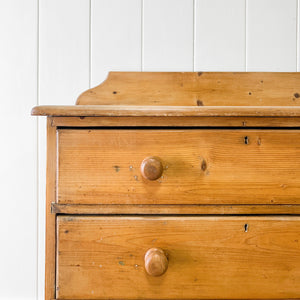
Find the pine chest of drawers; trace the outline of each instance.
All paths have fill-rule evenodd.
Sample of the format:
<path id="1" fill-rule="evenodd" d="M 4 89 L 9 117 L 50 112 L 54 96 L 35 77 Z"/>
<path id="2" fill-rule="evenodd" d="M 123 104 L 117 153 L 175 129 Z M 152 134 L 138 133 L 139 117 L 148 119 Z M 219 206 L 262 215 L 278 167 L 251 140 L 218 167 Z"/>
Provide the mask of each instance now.
<path id="1" fill-rule="evenodd" d="M 300 73 L 166 73 L 112 72 L 104 83 L 83 93 L 74 106 L 41 106 L 33 108 L 32 115 L 48 115 L 47 166 L 46 279 L 46 299 L 300 299 Z"/>

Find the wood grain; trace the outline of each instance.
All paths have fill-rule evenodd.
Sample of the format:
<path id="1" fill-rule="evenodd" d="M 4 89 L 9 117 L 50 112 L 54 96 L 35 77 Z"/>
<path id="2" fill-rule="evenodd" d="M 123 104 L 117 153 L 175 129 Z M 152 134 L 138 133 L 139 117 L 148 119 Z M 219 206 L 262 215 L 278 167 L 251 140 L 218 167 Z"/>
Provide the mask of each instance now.
<path id="1" fill-rule="evenodd" d="M 141 215 L 163 214 L 200 215 L 214 215 L 218 214 L 223 215 L 245 214 L 250 215 L 264 215 L 268 214 L 285 215 L 300 215 L 300 205 L 237 205 L 197 205 L 193 204 L 189 205 L 184 204 L 174 205 L 152 205 L 116 204 L 103 204 L 99 205 L 95 204 L 64 204 L 52 203 L 52 213 L 59 214 L 80 214 L 93 215 L 100 214 L 98 215 L 113 214 L 126 214 Z"/>
<path id="2" fill-rule="evenodd" d="M 75 116 L 90 117 L 300 117 L 300 106 L 242 106 L 216 106 L 202 107 L 180 106 L 154 106 L 116 105 L 75 105 L 73 106 L 37 106 L 33 108 L 31 114 L 37 116 L 67 116 L 71 117 Z"/>
<path id="3" fill-rule="evenodd" d="M 168 258 L 166 254 L 163 249 L 157 248 L 150 248 L 146 253 L 144 259 L 144 264 L 146 272 L 151 276 L 161 276 L 167 271 L 168 265 Z"/>
<path id="4" fill-rule="evenodd" d="M 98 117 L 53 117 L 52 121 L 55 126 L 64 127 L 118 127 L 122 126 L 129 127 L 200 127 L 258 127 L 262 128 L 269 127 L 300 127 L 300 117 L 221 117 L 175 117 Z"/>
<path id="5" fill-rule="evenodd" d="M 147 157 L 142 161 L 140 169 L 141 173 L 141 174 L 144 178 L 144 179 L 153 181 L 158 179 L 162 176 L 164 168 L 162 163 L 159 157 L 155 157 L 151 156 L 152 157 Z"/>
<path id="6" fill-rule="evenodd" d="M 191 106 L 291 106 L 300 106 L 300 74 L 298 73 L 239 72 L 232 73 L 228 72 L 110 72 L 106 81 L 94 88 L 88 90 L 81 94 L 77 100 L 77 105 L 117 105 L 121 104 L 132 105 L 138 105 Z"/>
<path id="7" fill-rule="evenodd" d="M 300 147 L 299 130 L 266 130 L 186 129 L 154 130 L 108 129 L 104 130 L 88 129 L 73 130 L 69 129 L 61 129 L 58 134 L 58 171 L 57 202 L 61 204 L 253 204 L 299 204 L 300 182 L 300 171 L 298 167 L 300 156 Z M 164 169 L 163 175 L 160 179 L 153 181 L 143 179 L 140 172 L 140 165 L 147 156 L 156 156 L 161 159 Z"/>
<path id="8" fill-rule="evenodd" d="M 58 243 L 57 266 L 58 270 L 57 287 L 57 297 L 63 299 L 121 299 L 152 299 L 276 299 L 299 298 L 300 288 L 300 235 L 299 231 L 300 217 L 167 217 L 89 217 L 59 216 L 58 221 Z M 144 270 L 144 256 L 148 249 L 159 246 L 168 255 L 169 265 L 165 274 L 159 277 L 151 277 Z"/>
<path id="9" fill-rule="evenodd" d="M 56 195 L 56 127 L 52 125 L 51 119 L 49 117 L 47 120 L 47 169 L 46 202 L 46 232 L 45 239 L 46 243 L 45 248 L 45 300 L 48 300 L 55 297 L 55 273 L 56 269 L 55 265 L 56 251 L 56 216 L 51 213 L 51 203 L 55 201 Z"/>
<path id="10" fill-rule="evenodd" d="M 300 158 L 300 92 L 296 91 L 300 81 L 299 73 L 121 73 L 110 73 L 108 80 L 101 85 L 82 94 L 75 106 L 40 106 L 33 109 L 32 114 L 52 116 L 48 121 L 47 209 L 46 254 L 46 299 L 276 299 L 299 298 L 300 260 L 299 234 L 300 216 L 300 171 L 298 167 Z M 148 165 L 149 170 L 140 167 L 146 157 L 154 157 L 156 163 Z M 146 273 L 144 256 L 150 248 L 152 256 L 145 261 L 148 273 L 161 276 L 150 276 Z M 262 214 L 277 214 L 267 217 Z"/>

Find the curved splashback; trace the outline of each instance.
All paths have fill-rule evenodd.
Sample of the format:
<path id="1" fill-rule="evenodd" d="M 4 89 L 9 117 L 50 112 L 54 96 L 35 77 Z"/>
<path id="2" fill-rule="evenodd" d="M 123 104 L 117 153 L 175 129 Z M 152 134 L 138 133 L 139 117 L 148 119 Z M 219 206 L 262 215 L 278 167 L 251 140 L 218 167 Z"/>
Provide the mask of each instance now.
<path id="1" fill-rule="evenodd" d="M 82 93 L 77 100 L 77 105 L 140 105 L 171 106 L 300 106 L 300 73 L 249 72 L 110 72 L 106 80 L 99 85 Z"/>

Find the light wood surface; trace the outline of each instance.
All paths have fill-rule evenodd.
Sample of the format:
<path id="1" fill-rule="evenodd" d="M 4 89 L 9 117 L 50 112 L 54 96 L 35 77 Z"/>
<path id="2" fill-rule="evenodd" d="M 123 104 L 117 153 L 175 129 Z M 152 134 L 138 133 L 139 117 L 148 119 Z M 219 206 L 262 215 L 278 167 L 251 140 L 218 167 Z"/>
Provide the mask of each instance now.
<path id="1" fill-rule="evenodd" d="M 77 102 L 81 105 L 65 106 L 41 106 L 33 108 L 32 115 L 48 115 L 47 223 L 46 242 L 46 299 L 265 299 L 299 299 L 300 259 L 299 243 L 300 207 L 300 172 L 298 168 L 300 157 L 300 94 L 296 88 L 300 82 L 300 74 L 288 73 L 117 73 L 112 73 L 103 84 L 82 94 Z"/>
<path id="2" fill-rule="evenodd" d="M 56 184 L 56 127 L 52 126 L 50 118 L 47 121 L 47 174 L 46 197 L 46 216 L 45 255 L 45 299 L 47 300 L 55 297 L 56 293 L 55 288 L 55 278 L 56 266 L 55 268 L 56 260 L 55 262 L 56 254 L 56 216 L 51 213 L 51 203 L 55 201 L 56 195 L 55 196 Z"/>
<path id="3" fill-rule="evenodd" d="M 57 271 L 57 297 L 63 299 L 233 299 L 278 299 L 299 298 L 300 288 L 300 253 L 299 249 L 300 233 L 300 217 L 245 217 L 121 217 L 92 217 L 59 216 L 57 222 L 58 234 Z M 160 248 L 168 255 L 168 269 L 163 276 L 156 277 L 150 276 L 145 272 L 144 261 L 145 252 L 154 247 Z"/>
<path id="4" fill-rule="evenodd" d="M 298 167 L 300 158 L 300 149 L 299 130 L 268 130 L 186 129 L 155 130 L 111 129 L 102 130 L 90 129 L 73 130 L 69 129 L 58 130 L 58 169 L 57 202 L 61 204 L 253 204 L 299 204 L 300 182 L 300 171 Z M 153 181 L 145 180 L 141 174 L 140 167 L 143 160 L 150 156 L 156 156 L 161 159 L 164 169 L 162 177 Z"/>
<path id="5" fill-rule="evenodd" d="M 38 116 L 72 116 L 95 117 L 99 116 L 106 117 L 300 117 L 300 106 L 220 106 L 195 107 L 189 106 L 162 106 L 130 105 L 76 105 L 71 106 L 37 106 L 33 108 L 31 114 Z"/>
<path id="6" fill-rule="evenodd" d="M 120 104 L 133 105 L 138 105 L 191 106 L 253 106 L 300 106 L 300 73 L 295 73 L 239 72 L 232 73 L 228 72 L 110 72 L 107 79 L 103 83 L 96 87 L 88 90 L 80 95 L 77 101 L 77 105 L 116 105 Z"/>
<path id="7" fill-rule="evenodd" d="M 99 204 L 101 205 L 93 204 L 64 204 L 52 203 L 52 213 L 59 214 L 82 214 L 91 215 L 120 214 L 143 215 L 150 214 L 148 215 L 157 214 L 174 214 L 189 215 L 193 214 L 206 215 L 217 215 L 215 214 L 226 215 L 242 214 L 259 215 L 273 214 L 280 215 L 300 215 L 300 205 L 237 205 L 194 205 L 196 204 L 188 205 L 183 204 L 177 205 L 152 205 L 116 204 Z"/>
<path id="8" fill-rule="evenodd" d="M 167 271 L 168 265 L 168 258 L 166 254 L 163 249 L 159 248 L 150 248 L 146 253 L 144 258 L 145 264 L 145 271 L 151 276 L 161 276 Z"/>
<path id="9" fill-rule="evenodd" d="M 142 175 L 144 179 L 153 181 L 158 179 L 162 176 L 164 168 L 163 164 L 160 158 L 159 157 L 155 157 L 152 156 L 148 157 L 147 157 L 142 161 L 140 169 Z"/>
<path id="10" fill-rule="evenodd" d="M 64 127 L 118 127 L 122 126 L 129 127 L 211 127 L 241 127 L 245 128 L 252 127 L 257 127 L 261 128 L 270 127 L 284 127 L 288 128 L 295 127 L 300 127 L 300 117 L 221 117 L 166 117 L 99 117 L 72 117 L 51 117 L 52 123 L 54 126 Z"/>

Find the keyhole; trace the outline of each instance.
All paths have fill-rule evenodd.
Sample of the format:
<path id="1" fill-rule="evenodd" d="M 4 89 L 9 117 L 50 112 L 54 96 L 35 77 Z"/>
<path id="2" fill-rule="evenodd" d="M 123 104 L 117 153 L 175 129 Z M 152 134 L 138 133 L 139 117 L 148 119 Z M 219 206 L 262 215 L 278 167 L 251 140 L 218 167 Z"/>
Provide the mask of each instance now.
<path id="1" fill-rule="evenodd" d="M 249 225 L 247 224 L 245 224 L 244 227 L 244 231 L 247 232 L 248 232 Z"/>
<path id="2" fill-rule="evenodd" d="M 245 136 L 244 138 L 244 142 L 246 145 L 249 144 L 249 140 L 248 136 Z"/>

